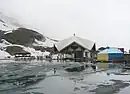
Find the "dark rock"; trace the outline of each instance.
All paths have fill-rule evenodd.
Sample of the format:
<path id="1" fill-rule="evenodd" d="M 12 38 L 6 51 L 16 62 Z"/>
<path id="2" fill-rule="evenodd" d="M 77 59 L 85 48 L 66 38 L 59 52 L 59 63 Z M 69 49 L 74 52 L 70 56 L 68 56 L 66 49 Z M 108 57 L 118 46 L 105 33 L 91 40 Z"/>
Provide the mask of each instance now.
<path id="1" fill-rule="evenodd" d="M 12 55 L 15 55 L 15 53 L 24 52 L 26 53 L 28 51 L 24 51 L 22 47 L 18 46 L 9 46 L 6 48 L 6 52 L 7 52 Z"/>
<path id="2" fill-rule="evenodd" d="M 46 40 L 44 36 L 41 34 L 33 30 L 28 29 L 24 28 L 18 28 L 17 30 L 13 30 L 12 33 L 9 33 L 5 34 L 5 40 L 6 40 L 11 43 L 13 44 L 26 45 L 30 45 L 35 42 L 35 38 L 36 39 L 40 41 L 45 41 Z"/>
<path id="3" fill-rule="evenodd" d="M 71 72 L 80 72 L 84 70 L 85 70 L 84 66 L 76 66 L 78 67 L 73 67 L 65 68 L 66 71 Z"/>
<path id="4" fill-rule="evenodd" d="M 76 87 L 75 86 L 74 91 L 80 90 L 80 88 Z"/>
<path id="5" fill-rule="evenodd" d="M 4 38 L 4 31 L 0 30 L 0 42 L 1 40 L 2 39 Z"/>

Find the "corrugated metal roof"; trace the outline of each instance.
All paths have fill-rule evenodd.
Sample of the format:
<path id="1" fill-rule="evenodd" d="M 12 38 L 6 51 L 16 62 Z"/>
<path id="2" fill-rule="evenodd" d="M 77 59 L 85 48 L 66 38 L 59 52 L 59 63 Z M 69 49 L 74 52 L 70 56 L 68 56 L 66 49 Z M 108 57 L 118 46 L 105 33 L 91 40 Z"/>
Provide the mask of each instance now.
<path id="1" fill-rule="evenodd" d="M 61 41 L 60 42 L 55 44 L 55 45 L 58 50 L 59 51 L 63 50 L 63 49 L 74 42 L 80 45 L 86 49 L 91 50 L 95 43 L 92 41 L 75 36 L 73 36 L 67 39 L 65 39 Z"/>
<path id="2" fill-rule="evenodd" d="M 112 53 L 124 53 L 117 48 L 109 48 L 107 49 L 106 49 L 98 53 L 99 54 Z"/>

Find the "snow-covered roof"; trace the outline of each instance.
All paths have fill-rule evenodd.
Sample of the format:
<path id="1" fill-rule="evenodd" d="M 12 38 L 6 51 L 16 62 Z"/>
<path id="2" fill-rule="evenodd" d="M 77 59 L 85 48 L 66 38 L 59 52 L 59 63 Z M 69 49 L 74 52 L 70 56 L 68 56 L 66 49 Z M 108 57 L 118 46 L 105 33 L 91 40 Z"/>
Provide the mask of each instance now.
<path id="1" fill-rule="evenodd" d="M 55 46 L 58 50 L 59 51 L 63 50 L 63 49 L 74 42 L 80 45 L 86 49 L 91 50 L 95 43 L 92 41 L 85 39 L 75 36 L 73 36 L 67 39 L 65 39 L 55 44 Z"/>
<path id="2" fill-rule="evenodd" d="M 109 48 L 107 49 L 106 49 L 98 53 L 98 54 L 102 54 L 111 53 L 124 53 L 122 51 L 117 48 Z"/>

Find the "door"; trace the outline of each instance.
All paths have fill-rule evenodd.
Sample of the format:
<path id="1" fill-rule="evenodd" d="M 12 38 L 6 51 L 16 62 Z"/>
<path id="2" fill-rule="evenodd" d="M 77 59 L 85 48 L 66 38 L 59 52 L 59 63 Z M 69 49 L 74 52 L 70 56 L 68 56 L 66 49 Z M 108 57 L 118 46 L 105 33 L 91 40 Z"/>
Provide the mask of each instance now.
<path id="1" fill-rule="evenodd" d="M 81 62 L 83 58 L 83 51 L 76 51 L 75 54 L 75 61 L 77 62 Z"/>

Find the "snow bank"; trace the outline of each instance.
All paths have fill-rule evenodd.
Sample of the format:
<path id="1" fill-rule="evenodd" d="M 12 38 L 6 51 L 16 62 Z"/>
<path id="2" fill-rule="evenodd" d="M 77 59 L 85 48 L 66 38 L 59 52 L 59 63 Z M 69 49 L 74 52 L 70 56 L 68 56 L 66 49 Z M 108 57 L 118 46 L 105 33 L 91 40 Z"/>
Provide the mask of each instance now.
<path id="1" fill-rule="evenodd" d="M 26 47 L 22 45 L 12 44 L 8 43 L 5 39 L 3 43 L 0 43 L 0 48 L 3 49 L 4 47 L 13 46 L 17 46 L 23 48 L 23 50 L 27 51 L 27 52 L 31 53 L 31 56 L 36 56 L 34 57 L 39 56 L 43 56 L 44 57 L 49 55 L 51 53 L 46 51 L 44 52 L 39 51 L 41 50 L 35 50 L 35 49 L 30 47 Z"/>
<path id="2" fill-rule="evenodd" d="M 8 45 L 13 45 L 4 39 L 3 39 L 1 40 L 3 44 Z"/>
<path id="3" fill-rule="evenodd" d="M 24 50 L 31 53 L 32 56 L 42 56 L 43 54 L 43 52 L 39 51 L 37 51 L 33 48 L 27 47 L 23 47 Z"/>
<path id="4" fill-rule="evenodd" d="M 13 25 L 0 22 L 0 30 L 6 31 L 10 31 L 9 32 L 13 30 L 13 29 L 17 29 L 19 27 L 13 26 Z"/>
<path id="5" fill-rule="evenodd" d="M 26 51 L 31 53 L 31 56 L 36 56 L 34 57 L 39 56 L 41 56 L 46 57 L 44 56 L 49 56 L 50 52 L 44 51 L 46 52 L 41 52 L 40 50 L 36 50 L 33 48 L 27 47 L 22 48 Z"/>
<path id="6" fill-rule="evenodd" d="M 2 43 L 0 43 L 0 48 L 3 48 L 7 46 L 6 44 Z"/>
<path id="7" fill-rule="evenodd" d="M 50 54 L 51 53 L 46 51 L 44 52 L 43 53 L 44 56 L 49 56 Z"/>
<path id="8" fill-rule="evenodd" d="M 0 49 L 0 59 L 4 59 L 8 57 L 9 55 L 10 57 L 12 56 L 8 53 L 4 51 L 1 51 Z"/>
<path id="9" fill-rule="evenodd" d="M 19 27 L 23 26 L 21 25 L 20 25 L 18 21 L 16 19 L 9 17 L 5 15 L 1 12 L 0 13 L 0 19 L 3 21 L 0 21 L 0 29 L 4 31 L 6 31 L 16 29 Z"/>
<path id="10" fill-rule="evenodd" d="M 32 44 L 35 46 L 39 46 L 48 47 L 53 47 L 56 42 L 50 39 L 46 38 L 46 41 L 45 42 L 39 41 L 36 39 L 35 40 L 36 43 Z"/>
<path id="11" fill-rule="evenodd" d="M 22 45 L 12 44 L 7 41 L 3 39 L 2 38 L 2 43 L 0 43 L 0 49 L 3 50 L 7 47 L 10 46 L 17 46 L 23 48 L 23 50 L 27 51 L 27 52 L 31 53 L 31 56 L 36 56 L 34 57 L 41 56 L 45 57 L 50 55 L 50 52 L 44 51 L 46 52 L 42 52 L 39 50 L 35 50 L 34 48 L 26 47 Z M 4 52 L 6 51 L 1 52 L 1 54 L 0 58 L 3 58 L 7 56 L 11 56 L 6 52 Z M 3 52 L 7 53 L 5 54 L 7 55 L 3 54 Z M 42 43 L 43 43 L 43 42 L 42 41 Z"/>
<path id="12" fill-rule="evenodd" d="M 0 43 L 0 50 L 5 50 L 6 47 L 10 45 L 12 45 L 12 44 L 8 42 L 4 39 L 1 39 L 2 43 Z"/>
<path id="13" fill-rule="evenodd" d="M 12 30 L 7 30 L 9 31 L 4 33 L 5 34 L 12 33 Z"/>
<path id="14" fill-rule="evenodd" d="M 0 30 L 4 30 L 2 31 L 6 30 L 10 30 L 9 29 L 8 27 L 3 24 L 5 23 L 0 22 Z"/>
<path id="15" fill-rule="evenodd" d="M 54 54 L 53 56 L 52 54 L 52 59 L 57 59 L 58 55 L 59 54 Z"/>

